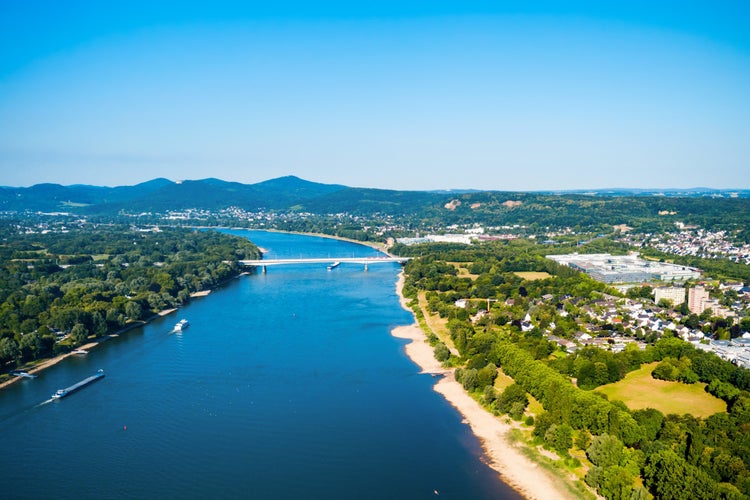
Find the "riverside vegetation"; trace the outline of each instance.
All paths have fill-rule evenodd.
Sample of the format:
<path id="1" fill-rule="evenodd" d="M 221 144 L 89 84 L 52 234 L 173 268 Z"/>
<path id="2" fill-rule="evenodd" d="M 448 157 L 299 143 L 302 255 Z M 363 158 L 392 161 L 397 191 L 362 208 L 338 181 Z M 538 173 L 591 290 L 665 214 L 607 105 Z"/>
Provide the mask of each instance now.
<path id="1" fill-rule="evenodd" d="M 586 347 L 570 355 L 562 351 L 537 328 L 522 329 L 524 315 L 532 314 L 538 324 L 554 325 L 555 334 L 569 338 L 578 326 L 575 319 L 582 305 L 606 295 L 623 297 L 617 291 L 542 256 L 551 248 L 522 242 L 497 242 L 478 245 L 436 244 L 394 248 L 400 254 L 416 257 L 407 264 L 404 290 L 424 328 L 426 317 L 443 317 L 445 330 L 431 336 L 436 358 L 455 368 L 457 381 L 490 411 L 519 421 L 529 447 L 542 446 L 559 455 L 558 467 L 577 476 L 604 497 L 616 499 L 659 498 L 746 498 L 750 489 L 750 372 L 694 347 L 681 339 L 665 335 L 641 351 L 633 342 L 621 352 Z M 639 391 L 648 400 L 649 383 L 637 387 L 628 381 L 618 382 L 628 373 L 643 367 L 653 373 L 649 380 L 662 379 L 666 385 L 705 384 L 701 398 L 685 395 L 687 408 L 695 408 L 695 412 L 662 413 L 656 401 L 634 408 L 592 389 L 604 384 L 630 384 L 626 391 Z M 458 299 L 466 300 L 466 308 L 454 305 Z"/>
<path id="2" fill-rule="evenodd" d="M 7 230 L 0 248 L 0 366 L 7 370 L 66 352 L 89 341 L 141 323 L 162 310 L 176 307 L 190 300 L 191 293 L 210 289 L 243 271 L 237 260 L 259 258 L 260 251 L 246 239 L 216 232 L 169 228 L 158 230 L 141 231 L 127 226 L 108 225 L 40 234 L 16 234 Z"/>

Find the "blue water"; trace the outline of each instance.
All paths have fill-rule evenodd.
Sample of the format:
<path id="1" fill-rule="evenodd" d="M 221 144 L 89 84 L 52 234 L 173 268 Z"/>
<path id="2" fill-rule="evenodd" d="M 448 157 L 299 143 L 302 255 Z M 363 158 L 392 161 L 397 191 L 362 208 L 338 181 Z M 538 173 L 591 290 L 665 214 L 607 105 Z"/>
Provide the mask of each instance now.
<path id="1" fill-rule="evenodd" d="M 8 498 L 388 498 L 440 498 L 519 498 L 482 460 L 480 446 L 457 412 L 431 389 L 436 379 L 422 373 L 403 353 L 403 341 L 389 335 L 391 328 L 411 322 L 411 316 L 399 307 L 395 289 L 398 264 L 372 264 L 366 273 L 360 265 L 345 263 L 329 272 L 324 265 L 269 266 L 268 273 L 244 276 L 187 305 L 178 312 L 97 347 L 86 356 L 67 359 L 32 380 L 24 380 L 0 392 L 0 496 Z M 268 257 L 344 257 L 377 255 L 373 249 L 359 245 L 317 237 L 233 230 L 269 250 Z M 59 401 L 48 402 L 50 394 L 95 373 L 101 367 L 108 376 Z M 182 317 L 188 318 L 192 326 L 180 335 L 170 331 L 175 322 Z"/>

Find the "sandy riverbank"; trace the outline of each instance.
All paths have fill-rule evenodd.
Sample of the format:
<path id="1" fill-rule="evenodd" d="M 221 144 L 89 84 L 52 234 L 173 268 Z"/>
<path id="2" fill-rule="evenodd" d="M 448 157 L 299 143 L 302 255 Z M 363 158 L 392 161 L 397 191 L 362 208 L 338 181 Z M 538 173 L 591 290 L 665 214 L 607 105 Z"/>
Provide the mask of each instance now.
<path id="1" fill-rule="evenodd" d="M 442 395 L 462 414 L 474 433 L 481 441 L 490 466 L 500 473 L 501 479 L 528 499 L 573 498 L 559 483 L 559 479 L 553 477 L 529 459 L 510 443 L 508 438 L 513 427 L 485 410 L 481 405 L 471 398 L 453 376 L 453 370 L 444 368 L 436 359 L 424 333 L 416 322 L 412 325 L 396 327 L 391 333 L 396 337 L 412 340 L 405 348 L 406 353 L 425 373 L 446 375 L 434 386 L 434 390 Z M 402 306 L 410 311 L 402 294 L 404 276 L 403 271 L 399 276 L 396 287 Z"/>

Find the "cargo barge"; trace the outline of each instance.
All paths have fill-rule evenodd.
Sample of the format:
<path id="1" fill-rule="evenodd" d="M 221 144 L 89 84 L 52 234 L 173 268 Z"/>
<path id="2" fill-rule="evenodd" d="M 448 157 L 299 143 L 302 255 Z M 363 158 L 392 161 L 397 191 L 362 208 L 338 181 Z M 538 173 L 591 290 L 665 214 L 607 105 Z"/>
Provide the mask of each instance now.
<path id="1" fill-rule="evenodd" d="M 65 397 L 74 392 L 106 376 L 101 368 L 97 373 L 75 384 L 64 389 L 60 389 L 50 397 L 54 399 L 59 399 Z"/>

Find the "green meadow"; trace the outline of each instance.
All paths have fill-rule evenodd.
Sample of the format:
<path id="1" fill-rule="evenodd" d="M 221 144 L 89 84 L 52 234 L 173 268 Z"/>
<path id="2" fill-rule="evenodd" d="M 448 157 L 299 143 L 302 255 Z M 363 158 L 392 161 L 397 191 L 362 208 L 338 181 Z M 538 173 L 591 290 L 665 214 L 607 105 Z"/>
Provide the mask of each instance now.
<path id="1" fill-rule="evenodd" d="M 625 378 L 618 382 L 602 386 L 594 390 L 607 395 L 610 400 L 621 400 L 631 409 L 655 408 L 665 414 L 683 414 L 688 413 L 698 417 L 705 418 L 716 413 L 727 411 L 725 402 L 707 393 L 704 389 L 706 384 L 702 383 L 688 384 L 658 380 L 652 378 L 651 373 L 657 363 L 644 365 L 638 370 L 628 373 Z"/>

